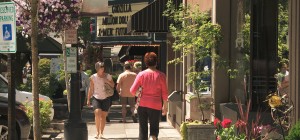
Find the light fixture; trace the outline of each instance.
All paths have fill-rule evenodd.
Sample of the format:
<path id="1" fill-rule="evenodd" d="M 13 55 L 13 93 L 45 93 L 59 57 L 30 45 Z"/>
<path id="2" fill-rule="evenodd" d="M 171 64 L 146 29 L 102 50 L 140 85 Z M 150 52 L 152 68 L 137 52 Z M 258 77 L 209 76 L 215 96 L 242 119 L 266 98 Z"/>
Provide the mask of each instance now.
<path id="1" fill-rule="evenodd" d="M 243 33 L 239 32 L 241 33 L 237 33 L 237 38 L 235 42 L 236 42 L 236 46 L 235 47 L 240 50 L 240 49 L 244 48 L 244 44 Z"/>

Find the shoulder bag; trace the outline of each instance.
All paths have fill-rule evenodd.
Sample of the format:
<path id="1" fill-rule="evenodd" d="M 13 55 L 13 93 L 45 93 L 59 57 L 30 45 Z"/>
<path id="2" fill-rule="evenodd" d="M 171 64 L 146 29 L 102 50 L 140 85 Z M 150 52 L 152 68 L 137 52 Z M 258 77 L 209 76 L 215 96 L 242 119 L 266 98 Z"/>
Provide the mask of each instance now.
<path id="1" fill-rule="evenodd" d="M 105 92 L 108 97 L 112 96 L 114 93 L 114 88 L 109 85 L 110 84 L 106 83 L 104 85 Z M 107 77 L 107 76 L 106 75 L 106 77 Z"/>

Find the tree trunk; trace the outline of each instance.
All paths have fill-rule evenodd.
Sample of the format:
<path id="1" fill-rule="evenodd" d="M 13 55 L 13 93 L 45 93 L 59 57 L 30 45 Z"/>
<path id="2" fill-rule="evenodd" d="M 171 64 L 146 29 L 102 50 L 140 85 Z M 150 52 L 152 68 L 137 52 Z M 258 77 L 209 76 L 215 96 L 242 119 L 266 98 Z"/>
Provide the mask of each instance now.
<path id="1" fill-rule="evenodd" d="M 64 33 L 61 34 L 62 39 L 62 43 L 63 57 L 64 68 L 65 76 L 65 81 L 66 85 L 67 95 L 68 109 L 70 113 L 70 90 L 69 79 L 67 71 L 67 63 L 66 50 L 66 46 L 64 38 L 65 39 Z"/>
<path id="2" fill-rule="evenodd" d="M 37 8 L 38 0 L 32 0 L 31 3 L 31 40 L 32 58 L 32 84 L 33 102 L 33 107 L 34 105 L 33 114 L 33 124 L 34 140 L 40 140 L 41 138 L 41 128 L 40 121 L 39 102 L 39 95 L 38 90 L 39 92 L 38 79 L 38 58 L 37 39 L 37 34 L 38 30 L 37 25 Z"/>

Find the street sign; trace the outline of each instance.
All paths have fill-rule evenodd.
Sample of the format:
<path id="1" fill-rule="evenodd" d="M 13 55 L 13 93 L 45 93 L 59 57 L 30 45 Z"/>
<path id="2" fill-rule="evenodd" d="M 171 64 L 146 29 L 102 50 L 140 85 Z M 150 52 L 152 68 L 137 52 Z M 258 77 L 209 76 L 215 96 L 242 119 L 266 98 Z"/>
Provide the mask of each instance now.
<path id="1" fill-rule="evenodd" d="M 70 73 L 76 73 L 77 71 L 77 48 L 73 47 L 69 48 L 66 48 L 67 64 L 67 72 Z"/>
<path id="2" fill-rule="evenodd" d="M 69 30 L 65 30 L 65 43 L 68 44 L 77 44 L 78 43 L 77 34 L 77 30 L 75 29 L 71 29 Z"/>
<path id="3" fill-rule="evenodd" d="M 16 53 L 16 30 L 16 15 L 15 4 L 12 2 L 1 2 L 0 5 L 0 53 Z"/>

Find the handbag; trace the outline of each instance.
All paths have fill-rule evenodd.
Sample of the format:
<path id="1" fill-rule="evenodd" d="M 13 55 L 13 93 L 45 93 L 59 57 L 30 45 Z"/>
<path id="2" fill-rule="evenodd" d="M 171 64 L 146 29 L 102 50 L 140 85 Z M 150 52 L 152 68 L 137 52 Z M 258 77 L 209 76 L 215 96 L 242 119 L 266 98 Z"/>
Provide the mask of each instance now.
<path id="1" fill-rule="evenodd" d="M 112 96 L 114 93 L 114 88 L 109 85 L 110 84 L 105 83 L 104 86 L 105 92 L 108 97 Z"/>
<path id="2" fill-rule="evenodd" d="M 107 83 L 105 83 L 104 86 L 105 92 L 108 97 L 109 97 L 113 96 L 114 92 L 114 88 L 112 87 Z M 106 78 L 108 75 L 109 74 L 106 74 Z"/>

